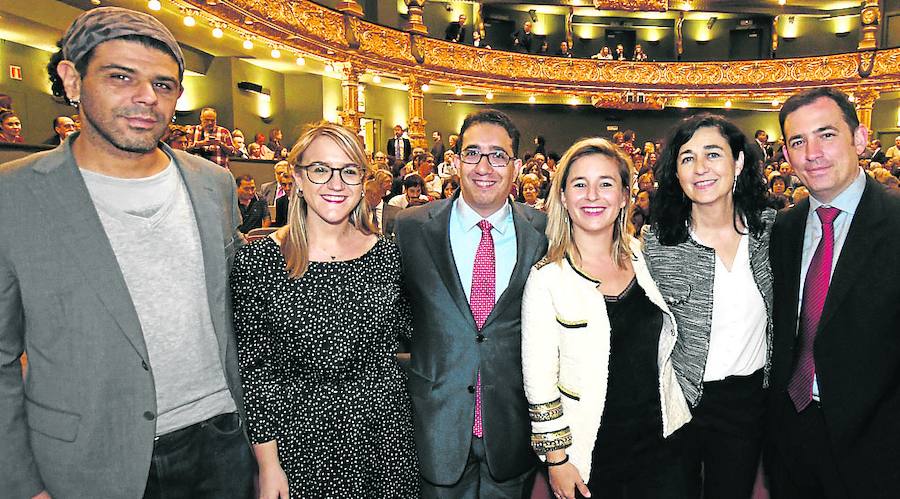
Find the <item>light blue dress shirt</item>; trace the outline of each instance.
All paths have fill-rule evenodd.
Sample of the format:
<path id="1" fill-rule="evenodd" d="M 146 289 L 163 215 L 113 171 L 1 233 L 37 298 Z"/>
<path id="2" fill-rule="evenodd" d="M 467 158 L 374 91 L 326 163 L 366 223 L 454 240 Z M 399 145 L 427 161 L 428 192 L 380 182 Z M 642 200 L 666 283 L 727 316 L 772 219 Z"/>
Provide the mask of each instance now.
<path id="1" fill-rule="evenodd" d="M 812 194 L 809 196 L 810 206 L 805 228 L 802 251 L 798 316 L 802 307 L 804 283 L 813 256 L 822 236 L 822 224 L 815 210 L 822 205 L 838 208 L 841 212 L 833 222 L 834 232 L 834 249 L 833 253 L 831 278 L 833 278 L 834 271 L 856 210 L 863 194 L 866 183 L 866 175 L 861 168 L 856 179 L 830 203 L 824 204 L 816 199 Z M 816 377 L 814 377 L 812 391 L 813 397 L 817 402 L 819 399 L 819 391 Z"/>
<path id="2" fill-rule="evenodd" d="M 466 203 L 462 196 L 458 196 L 451 211 L 449 227 L 450 246 L 458 274 L 467 299 L 469 301 L 471 291 L 473 267 L 476 253 L 482 237 L 482 231 L 477 225 L 483 218 Z M 517 260 L 517 251 L 516 236 L 511 207 L 508 203 L 485 219 L 492 224 L 491 234 L 494 242 L 495 260 L 495 300 L 498 300 L 507 287 Z"/>

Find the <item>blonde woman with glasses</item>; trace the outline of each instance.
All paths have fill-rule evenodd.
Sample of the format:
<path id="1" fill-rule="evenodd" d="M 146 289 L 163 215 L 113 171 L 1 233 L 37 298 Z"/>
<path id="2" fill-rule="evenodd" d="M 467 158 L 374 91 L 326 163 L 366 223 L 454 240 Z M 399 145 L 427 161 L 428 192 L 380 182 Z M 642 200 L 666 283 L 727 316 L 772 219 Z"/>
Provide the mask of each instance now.
<path id="1" fill-rule="evenodd" d="M 405 375 L 394 357 L 400 336 L 410 336 L 410 311 L 400 288 L 400 253 L 393 243 L 378 236 L 364 197 L 363 181 L 370 172 L 366 156 L 354 133 L 340 126 L 323 122 L 306 128 L 288 157 L 294 180 L 287 225 L 266 238 L 241 248 L 236 255 L 231 281 L 238 352 L 244 388 L 249 435 L 259 464 L 259 498 L 284 499 L 291 497 L 386 497 L 413 498 L 418 496 L 418 472 L 412 433 L 411 406 Z"/>
<path id="2" fill-rule="evenodd" d="M 633 169 L 629 160 L 616 146 L 601 138 L 591 138 L 575 143 L 562 158 L 549 193 L 547 235 L 549 243 L 548 255 L 531 269 L 522 304 L 522 348 L 524 381 L 532 425 L 532 445 L 548 468 L 551 487 L 556 498 L 594 497 L 609 498 L 685 498 L 685 482 L 676 441 L 668 438 L 691 417 L 669 358 L 677 335 L 675 321 L 647 270 L 637 241 L 631 236 L 629 183 Z"/>

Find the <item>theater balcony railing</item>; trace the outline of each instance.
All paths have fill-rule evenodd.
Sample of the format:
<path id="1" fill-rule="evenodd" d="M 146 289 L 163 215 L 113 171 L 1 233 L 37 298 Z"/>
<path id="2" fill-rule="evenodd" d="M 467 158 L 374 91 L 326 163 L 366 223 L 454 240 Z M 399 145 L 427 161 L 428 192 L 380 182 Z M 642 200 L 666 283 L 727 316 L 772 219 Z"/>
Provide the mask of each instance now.
<path id="1" fill-rule="evenodd" d="M 900 49 L 869 50 L 833 55 L 786 59 L 692 62 L 627 62 L 549 57 L 478 48 L 447 42 L 419 34 L 422 29 L 399 30 L 364 21 L 355 8 L 332 10 L 307 0 L 178 0 L 187 7 L 199 9 L 237 29 L 275 42 L 305 55 L 351 66 L 357 71 L 372 71 L 414 78 L 419 82 L 438 81 L 443 83 L 482 88 L 486 90 L 589 96 L 597 103 L 609 99 L 618 100 L 626 92 L 642 93 L 642 99 L 654 103 L 677 97 L 753 97 L 777 100 L 805 88 L 834 85 L 867 100 L 884 92 L 900 90 Z M 352 1 L 344 1 L 348 5 L 357 5 Z"/>

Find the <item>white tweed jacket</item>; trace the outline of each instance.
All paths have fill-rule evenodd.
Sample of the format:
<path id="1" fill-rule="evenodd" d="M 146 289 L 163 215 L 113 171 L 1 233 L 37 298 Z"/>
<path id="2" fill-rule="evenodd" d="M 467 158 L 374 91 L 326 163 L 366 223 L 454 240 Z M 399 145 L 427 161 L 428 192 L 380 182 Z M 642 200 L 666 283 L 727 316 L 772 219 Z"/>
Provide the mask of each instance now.
<path id="1" fill-rule="evenodd" d="M 542 260 L 533 266 L 525 288 L 522 303 L 522 359 L 524 384 L 532 426 L 532 446 L 542 460 L 547 452 L 564 448 L 585 482 L 589 479 L 592 453 L 605 405 L 610 351 L 610 325 L 603 296 L 597 287 L 599 283 L 586 275 L 567 260 L 555 264 Z M 673 369 L 671 354 L 678 334 L 675 320 L 649 273 L 637 240 L 632 240 L 632 261 L 637 281 L 651 301 L 664 312 L 657 357 L 663 436 L 667 437 L 690 420 L 691 414 Z"/>

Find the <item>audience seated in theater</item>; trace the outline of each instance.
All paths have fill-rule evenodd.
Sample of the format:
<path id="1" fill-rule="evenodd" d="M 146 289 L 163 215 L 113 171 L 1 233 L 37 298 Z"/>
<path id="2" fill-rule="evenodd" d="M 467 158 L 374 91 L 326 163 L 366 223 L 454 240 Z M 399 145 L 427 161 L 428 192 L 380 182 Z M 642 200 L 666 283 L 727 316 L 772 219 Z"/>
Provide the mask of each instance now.
<path id="1" fill-rule="evenodd" d="M 453 175 L 442 180 L 442 190 L 441 199 L 447 199 L 452 198 L 455 193 L 459 187 L 459 179 L 458 175 Z"/>
<path id="2" fill-rule="evenodd" d="M 282 159 L 287 157 L 288 151 L 286 147 L 282 144 L 283 134 L 280 128 L 272 128 L 269 133 L 269 140 L 266 146 L 273 154 L 274 159 Z"/>
<path id="3" fill-rule="evenodd" d="M 650 209 L 653 191 L 640 190 L 635 196 L 634 207 L 631 220 L 634 230 L 635 235 L 639 237 L 644 225 L 649 223 L 650 217 Z"/>
<path id="4" fill-rule="evenodd" d="M 230 130 L 217 125 L 217 113 L 214 108 L 206 107 L 201 110 L 200 117 L 200 125 L 196 127 L 188 151 L 209 160 L 223 167 L 228 167 L 228 157 L 234 154 L 235 150 Z"/>
<path id="5" fill-rule="evenodd" d="M 69 117 L 64 115 L 62 116 L 57 116 L 52 122 L 52 126 L 54 133 L 53 137 L 44 142 L 44 144 L 57 146 L 63 142 L 68 136 L 77 131 L 77 128 L 74 121 Z"/>
<path id="6" fill-rule="evenodd" d="M 265 200 L 258 197 L 255 191 L 255 182 L 252 176 L 248 175 L 242 175 L 235 178 L 236 183 L 238 204 L 242 218 L 242 222 L 238 229 L 242 234 L 247 234 L 250 230 L 263 227 L 268 227 L 271 223 L 268 205 Z"/>
<path id="7" fill-rule="evenodd" d="M 595 54 L 590 57 L 594 59 L 605 60 L 612 60 L 613 58 L 612 54 L 608 46 L 603 46 L 600 51 L 596 54 Z"/>
<path id="8" fill-rule="evenodd" d="M 259 147 L 258 151 L 255 156 L 250 150 L 250 145 L 248 145 L 248 153 L 250 153 L 250 159 L 261 159 L 270 160 L 275 159 L 275 154 L 272 150 L 267 147 L 266 142 L 266 136 L 260 132 L 255 134 L 254 139 L 254 143 L 258 145 Z"/>
<path id="9" fill-rule="evenodd" d="M 189 146 L 189 132 L 184 127 L 180 127 L 170 124 L 168 133 L 164 140 L 165 143 L 169 145 L 172 149 L 186 151 Z"/>
<path id="10" fill-rule="evenodd" d="M 421 176 L 415 173 L 407 176 L 402 180 L 403 189 L 403 193 L 396 195 L 387 203 L 392 206 L 396 206 L 402 209 L 410 206 L 414 206 L 426 203 L 429 201 L 428 197 L 422 194 L 425 190 L 425 183 Z"/>
<path id="11" fill-rule="evenodd" d="M 288 161 L 283 160 L 278 162 L 273 166 L 274 180 L 261 185 L 257 192 L 259 197 L 265 200 L 268 206 L 274 205 L 276 200 L 287 194 L 281 187 L 284 182 L 293 175 Z"/>
<path id="12" fill-rule="evenodd" d="M 634 49 L 633 60 L 637 62 L 642 62 L 647 60 L 647 54 L 643 50 L 641 44 L 636 44 Z"/>
<path id="13" fill-rule="evenodd" d="M 536 175 L 531 173 L 523 176 L 520 181 L 519 193 L 520 193 L 518 200 L 537 210 L 544 210 L 544 199 L 539 197 L 542 185 L 542 180 Z"/>
<path id="14" fill-rule="evenodd" d="M 385 179 L 390 183 L 390 178 L 385 178 L 388 174 L 384 171 L 378 171 L 366 182 L 365 189 L 365 199 L 372 217 L 373 223 L 379 230 L 383 234 L 390 237 L 393 233 L 394 223 L 396 216 L 402 208 L 388 204 L 383 199 L 386 192 L 385 187 Z"/>
<path id="15" fill-rule="evenodd" d="M 487 49 L 491 49 L 492 47 L 484 42 L 482 32 L 476 29 L 473 33 L 473 46 Z"/>
<path id="16" fill-rule="evenodd" d="M 539 46 L 536 37 L 532 31 L 532 24 L 530 21 L 526 21 L 523 25 L 522 29 L 517 31 L 512 34 L 512 50 L 523 53 L 536 53 Z"/>
<path id="17" fill-rule="evenodd" d="M 289 204 L 292 198 L 294 181 L 293 176 L 289 174 L 279 180 L 279 190 L 284 192 L 284 195 L 275 200 L 275 221 L 270 225 L 274 227 L 281 227 L 286 225 L 289 211 Z"/>
<path id="18" fill-rule="evenodd" d="M 445 31 L 445 40 L 456 43 L 466 43 L 466 30 L 465 26 L 467 18 L 465 14 L 459 14 L 458 21 L 449 23 Z"/>
<path id="19" fill-rule="evenodd" d="M 614 60 L 623 61 L 627 60 L 624 48 L 622 44 L 617 44 L 615 50 Z"/>
<path id="20" fill-rule="evenodd" d="M 438 175 L 443 178 L 447 178 L 453 175 L 458 175 L 458 161 L 456 155 L 453 151 L 448 149 L 443 155 L 443 160 L 436 168 Z"/>
<path id="21" fill-rule="evenodd" d="M 244 133 L 239 129 L 234 129 L 232 132 L 232 137 L 235 148 L 235 152 L 233 157 L 238 158 L 245 159 L 249 159 L 249 154 L 247 150 Z"/>
<path id="22" fill-rule="evenodd" d="M 376 151 L 373 155 L 374 166 L 376 169 L 383 170 L 390 172 L 390 167 L 388 163 L 388 156 L 384 152 L 380 151 Z"/>
<path id="23" fill-rule="evenodd" d="M 570 58 L 574 56 L 569 46 L 568 42 L 564 40 L 560 44 L 559 48 L 555 55 L 561 57 L 565 57 Z"/>
<path id="24" fill-rule="evenodd" d="M 25 141 L 21 133 L 22 129 L 22 123 L 16 112 L 11 109 L 0 109 L 0 143 L 24 143 Z"/>

